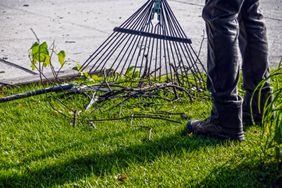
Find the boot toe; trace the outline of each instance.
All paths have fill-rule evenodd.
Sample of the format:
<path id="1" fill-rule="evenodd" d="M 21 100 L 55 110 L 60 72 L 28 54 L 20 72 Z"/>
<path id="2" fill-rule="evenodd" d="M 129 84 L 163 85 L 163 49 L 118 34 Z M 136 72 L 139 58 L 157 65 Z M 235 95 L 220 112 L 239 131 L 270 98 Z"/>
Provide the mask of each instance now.
<path id="1" fill-rule="evenodd" d="M 194 127 L 198 124 L 200 124 L 198 123 L 202 121 L 198 120 L 192 120 L 190 121 L 189 121 L 186 127 L 187 131 L 190 133 L 192 133 L 194 131 Z"/>

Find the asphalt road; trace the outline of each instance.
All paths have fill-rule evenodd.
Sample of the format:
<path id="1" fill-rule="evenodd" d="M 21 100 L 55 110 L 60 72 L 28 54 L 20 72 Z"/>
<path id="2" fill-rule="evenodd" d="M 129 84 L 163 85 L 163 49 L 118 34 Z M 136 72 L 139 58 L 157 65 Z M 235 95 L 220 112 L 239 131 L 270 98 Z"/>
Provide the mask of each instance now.
<path id="1" fill-rule="evenodd" d="M 65 70 L 70 69 L 78 62 L 83 63 L 89 56 L 111 33 L 113 28 L 118 26 L 147 0 L 79 0 L 10 0 L 0 0 L 0 82 L 6 82 L 11 79 L 16 81 L 28 76 L 36 76 L 31 71 L 30 61 L 28 55 L 28 51 L 31 46 L 36 40 L 31 28 L 35 31 L 41 41 L 46 41 L 50 44 L 54 41 L 58 50 L 62 49 L 66 51 L 67 55 L 67 62 Z M 201 11 L 205 0 L 168 0 L 175 14 L 186 33 L 193 41 L 193 47 L 198 51 L 204 30 L 204 22 L 201 17 Z M 269 58 L 272 66 L 277 65 L 282 56 L 282 38 L 281 34 L 282 28 L 282 0 L 261 0 L 261 8 L 264 14 L 268 30 L 268 34 L 270 53 Z M 206 62 L 206 45 L 204 45 L 201 55 L 202 62 Z"/>

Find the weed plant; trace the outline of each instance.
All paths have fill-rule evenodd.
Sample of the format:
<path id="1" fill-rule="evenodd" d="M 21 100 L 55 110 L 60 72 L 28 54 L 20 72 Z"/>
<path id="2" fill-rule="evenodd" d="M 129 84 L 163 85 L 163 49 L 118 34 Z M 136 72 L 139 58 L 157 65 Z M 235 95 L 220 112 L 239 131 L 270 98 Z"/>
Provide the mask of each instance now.
<path id="1" fill-rule="evenodd" d="M 279 164 L 282 162 L 282 89 L 281 85 L 282 81 L 282 67 L 279 67 L 277 70 L 273 71 L 269 77 L 265 80 L 260 83 L 254 93 L 257 92 L 259 93 L 258 100 L 259 102 L 261 99 L 261 91 L 267 80 L 271 79 L 272 82 L 274 86 L 274 90 L 272 96 L 270 96 L 267 100 L 266 98 L 266 103 L 264 107 L 260 106 L 259 108 L 260 110 L 264 109 L 263 114 L 262 122 L 263 130 L 263 136 L 265 137 L 265 141 L 263 147 L 263 151 L 265 155 L 269 155 L 269 151 L 275 154 L 273 155 Z"/>

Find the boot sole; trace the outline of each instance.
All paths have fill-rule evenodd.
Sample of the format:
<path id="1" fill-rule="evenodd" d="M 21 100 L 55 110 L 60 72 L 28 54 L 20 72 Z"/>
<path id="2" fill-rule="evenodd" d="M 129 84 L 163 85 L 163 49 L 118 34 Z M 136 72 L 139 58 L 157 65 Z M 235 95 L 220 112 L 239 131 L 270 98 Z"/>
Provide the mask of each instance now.
<path id="1" fill-rule="evenodd" d="M 239 141 L 241 142 L 245 140 L 245 138 L 244 134 L 240 134 L 235 136 L 234 135 L 222 134 L 218 133 L 220 134 L 204 133 L 195 133 L 196 134 L 205 136 L 209 136 L 216 137 L 221 139 L 230 140 Z M 194 133 L 192 123 L 192 122 L 196 122 L 194 121 L 189 121 L 186 127 L 186 134 L 189 133 Z"/>

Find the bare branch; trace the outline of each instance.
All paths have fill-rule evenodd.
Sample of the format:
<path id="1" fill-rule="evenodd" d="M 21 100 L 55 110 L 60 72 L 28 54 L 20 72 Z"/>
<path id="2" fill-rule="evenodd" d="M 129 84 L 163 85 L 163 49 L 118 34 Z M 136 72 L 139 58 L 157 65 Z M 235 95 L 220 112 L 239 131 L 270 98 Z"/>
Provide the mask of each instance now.
<path id="1" fill-rule="evenodd" d="M 89 120 L 92 122 L 98 122 L 113 121 L 117 121 L 129 119 L 155 119 L 162 120 L 175 123 L 181 124 L 181 122 L 174 120 L 158 116 L 150 115 L 137 115 L 133 114 L 129 116 L 126 116 L 118 118 L 101 119 L 93 120 Z"/>
<path id="2" fill-rule="evenodd" d="M 33 29 L 34 28 L 30 28 L 30 29 L 34 35 L 38 43 L 40 43 L 40 39 L 39 38 Z"/>

